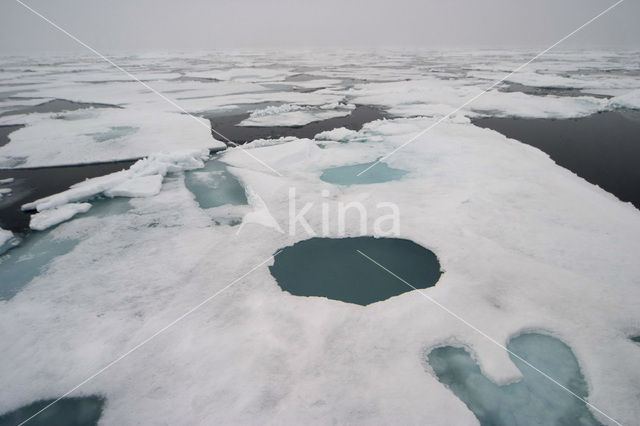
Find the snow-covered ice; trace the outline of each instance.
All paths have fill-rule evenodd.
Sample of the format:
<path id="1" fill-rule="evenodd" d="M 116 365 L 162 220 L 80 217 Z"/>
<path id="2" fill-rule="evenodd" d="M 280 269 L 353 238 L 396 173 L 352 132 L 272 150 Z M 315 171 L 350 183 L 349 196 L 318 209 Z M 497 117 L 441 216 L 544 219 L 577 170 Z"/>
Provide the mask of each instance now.
<path id="1" fill-rule="evenodd" d="M 347 142 L 351 140 L 354 136 L 359 133 L 355 131 L 342 127 L 331 130 L 322 132 L 316 135 L 315 135 L 314 139 L 321 141 L 328 141 Z"/>
<path id="2" fill-rule="evenodd" d="M 123 182 L 105 191 L 104 194 L 109 197 L 115 197 L 119 196 L 130 197 L 146 197 L 155 195 L 160 192 L 163 179 L 163 175 L 159 174 L 154 174 L 152 175 L 134 177 Z"/>
<path id="3" fill-rule="evenodd" d="M 221 146 L 207 127 L 122 76 L 91 59 L 3 59 L 0 80 L 11 83 L 12 96 L 110 103 L 123 108 L 87 109 L 64 113 L 3 116 L 0 124 L 25 124 L 0 151 L 4 158 L 25 157 L 21 165 L 52 165 L 145 156 L 129 169 L 76 184 L 67 191 L 24 205 L 47 215 L 71 203 L 93 202 L 89 211 L 48 230 L 32 234 L 0 259 L 0 305 L 0 324 L 4 324 L 0 344 L 0 396 L 0 413 L 61 395 L 196 306 L 201 306 L 72 394 L 104 396 L 103 424 L 127 424 L 133 412 L 140 423 L 254 424 L 268 422 L 284 424 L 479 424 L 472 410 L 437 378 L 425 355 L 444 346 L 462 347 L 487 380 L 499 388 L 523 380 L 524 373 L 506 351 L 413 291 L 364 307 L 320 297 L 302 297 L 283 292 L 269 272 L 270 257 L 282 248 L 312 237 L 303 228 L 289 235 L 290 188 L 299 207 L 312 203 L 305 219 L 317 235 L 323 232 L 323 207 L 334 213 L 340 203 L 361 202 L 375 221 L 378 203 L 393 202 L 402 213 L 398 238 L 410 240 L 436 253 L 444 272 L 437 285 L 422 291 L 504 346 L 523 333 L 541 333 L 565 343 L 577 362 L 584 378 L 588 402 L 623 424 L 637 424 L 640 414 L 637 398 L 640 380 L 640 349 L 629 337 L 640 335 L 640 264 L 640 211 L 555 164 L 541 151 L 470 123 L 478 115 L 563 118 L 634 106 L 640 86 L 635 52 L 552 53 L 531 66 L 528 84 L 543 84 L 537 74 L 577 89 L 616 90 L 616 97 L 533 95 L 493 89 L 443 122 L 439 120 L 529 58 L 526 52 L 380 52 L 357 52 L 301 54 L 216 52 L 199 55 L 113 57 L 115 62 L 134 69 L 191 113 L 251 111 L 266 103 L 318 109 L 325 105 L 379 105 L 391 118 L 367 123 L 361 130 L 334 129 L 310 139 L 261 140 L 219 152 L 209 170 L 209 149 Z M 365 185 L 339 185 L 320 179 L 326 169 L 372 163 L 381 158 L 390 169 L 405 171 L 401 178 Z M 311 92 L 291 90 L 287 78 L 302 71 L 335 84 Z M 119 126 L 135 127 L 134 133 L 99 142 L 93 137 Z M 232 200 L 244 189 L 247 204 L 223 203 L 226 178 L 233 177 Z M 347 219 L 346 236 L 360 236 L 359 222 Z M 430 131 L 385 159 L 388 154 L 439 121 Z M 329 221 L 327 237 L 339 237 L 337 221 Z M 126 203 L 126 207 L 104 215 L 97 209 Z M 588 410 L 600 423 L 614 424 L 593 409 Z M 218 217 L 245 218 L 239 227 L 233 220 L 211 220 Z M 252 157 L 260 158 L 279 172 L 270 171 Z M 222 194 L 207 200 L 207 187 Z"/>
<path id="4" fill-rule="evenodd" d="M 279 106 L 270 106 L 263 109 L 253 111 L 249 118 L 242 121 L 239 125 L 244 126 L 299 126 L 307 124 L 311 122 L 349 115 L 355 107 L 354 105 L 345 105 L 331 104 L 313 108 L 292 104 L 286 104 Z"/>
<path id="5" fill-rule="evenodd" d="M 39 212 L 31 216 L 29 227 L 33 230 L 42 231 L 70 219 L 78 214 L 87 212 L 91 207 L 91 203 L 69 203 Z"/>
<path id="6" fill-rule="evenodd" d="M 12 247 L 16 245 L 17 241 L 12 232 L 11 231 L 0 228 L 0 256 L 5 252 Z"/>
<path id="7" fill-rule="evenodd" d="M 225 148 L 225 144 L 214 139 L 211 135 L 210 125 L 207 120 L 177 113 L 140 109 L 97 109 L 92 111 L 90 116 L 85 116 L 85 111 L 81 110 L 65 114 L 63 118 L 53 118 L 48 114 L 31 114 L 23 116 L 4 117 L 13 123 L 27 123 L 25 127 L 10 134 L 10 143 L 0 147 L 0 166 L 11 166 L 10 159 L 17 156 L 26 157 L 20 167 L 35 167 L 111 161 L 144 157 L 155 153 L 191 149 L 206 149 L 213 150 Z M 120 132 L 119 137 L 108 138 L 104 136 L 114 128 L 138 128 L 135 132 Z M 80 119 L 72 119 L 78 115 Z"/>
<path id="8" fill-rule="evenodd" d="M 619 108 L 640 109 L 640 89 L 637 89 L 614 97 L 610 99 L 609 104 L 614 108 Z"/>

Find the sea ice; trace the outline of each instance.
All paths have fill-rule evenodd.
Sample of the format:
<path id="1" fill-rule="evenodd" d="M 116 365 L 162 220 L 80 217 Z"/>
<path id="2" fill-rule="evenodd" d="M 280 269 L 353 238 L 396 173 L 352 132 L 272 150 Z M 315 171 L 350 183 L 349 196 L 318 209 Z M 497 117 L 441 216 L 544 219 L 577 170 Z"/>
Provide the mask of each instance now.
<path id="1" fill-rule="evenodd" d="M 160 192 L 152 197 L 100 200 L 84 215 L 26 239 L 0 258 L 0 324 L 4 324 L 0 344 L 0 391 L 0 414 L 61 395 L 179 318 L 179 322 L 79 389 L 82 395 L 103 395 L 107 401 L 100 422 L 126 425 L 134 412 L 140 423 L 256 424 L 265 423 L 434 424 L 478 424 L 475 414 L 426 368 L 425 351 L 444 346 L 464 347 L 487 380 L 499 387 L 518 383 L 525 374 L 508 353 L 413 290 L 366 307 L 318 297 L 298 297 L 283 291 L 269 273 L 270 255 L 309 237 L 304 229 L 289 235 L 290 191 L 293 187 L 298 210 L 310 203 L 305 219 L 319 234 L 323 228 L 323 211 L 328 211 L 327 237 L 360 236 L 359 222 L 348 220 L 342 236 L 333 217 L 340 203 L 360 202 L 374 220 L 378 203 L 396 203 L 401 213 L 399 236 L 436 252 L 444 272 L 437 285 L 421 291 L 503 345 L 532 330 L 556 336 L 570 347 L 588 386 L 588 401 L 623 424 L 636 424 L 640 414 L 637 398 L 640 369 L 639 347 L 630 337 L 639 335 L 640 217 L 638 210 L 555 164 L 541 151 L 470 123 L 468 118 L 477 114 L 570 117 L 613 108 L 606 100 L 587 97 L 569 99 L 491 92 L 384 160 L 390 167 L 408 172 L 402 179 L 366 185 L 337 185 L 320 180 L 323 169 L 373 162 L 391 152 L 492 83 L 466 74 L 467 70 L 508 72 L 527 60 L 527 52 L 326 52 L 319 50 L 309 54 L 221 52 L 115 57 L 114 61 L 149 77 L 189 111 L 210 111 L 268 101 L 318 107 L 335 102 L 370 102 L 400 116 L 367 124 L 345 144 L 296 138 L 250 144 L 218 155 L 245 189 L 256 220 L 243 226 L 215 225 L 187 187 L 183 170 L 203 168 L 209 130 L 187 116 L 174 118 L 176 127 L 155 135 L 169 153 L 192 143 L 205 150 L 179 158 L 173 155 L 151 156 L 122 172 L 78 184 L 65 192 L 26 206 L 43 210 L 97 196 L 133 178 L 164 175 Z M 11 96 L 36 96 L 118 104 L 123 110 L 95 110 L 98 115 L 64 124 L 41 124 L 37 121 L 73 121 L 53 117 L 23 116 L 27 126 L 14 134 L 26 142 L 30 122 L 36 130 L 22 153 L 14 144 L 11 157 L 29 157 L 31 164 L 45 164 L 47 154 L 64 161 L 82 161 L 60 141 L 41 155 L 36 140 L 50 128 L 60 137 L 68 130 L 92 159 L 117 157 L 115 148 L 104 148 L 149 132 L 149 125 L 178 114 L 162 100 L 91 58 L 4 58 L 0 79 L 13 83 Z M 557 53 L 532 64 L 536 72 L 571 76 L 581 72 L 637 75 L 637 53 Z M 269 89 L 269 83 L 286 83 L 286 75 L 302 72 L 344 81 L 339 85 L 309 93 Z M 85 133 L 103 132 L 120 125 L 141 126 L 136 134 L 99 143 Z M 95 215 L 99 203 L 125 203 L 130 210 L 105 217 Z M 179 76 L 230 79 L 223 82 L 175 81 Z M 154 139 L 136 141 L 140 152 L 158 148 Z M 270 163 L 279 173 L 266 169 L 246 152 Z M 590 408 L 598 422 L 614 424 Z M 120 120 L 105 119 L 118 111 L 126 111 Z M 150 119 L 138 116 L 148 108 Z"/>
<path id="2" fill-rule="evenodd" d="M 130 126 L 117 126 L 113 127 L 110 127 L 109 130 L 103 132 L 93 133 L 87 134 L 92 137 L 98 142 L 103 142 L 128 136 L 136 132 L 138 128 Z"/>
<path id="3" fill-rule="evenodd" d="M 349 115 L 355 107 L 354 105 L 349 105 L 331 104 L 313 108 L 294 104 L 286 104 L 279 106 L 270 106 L 260 110 L 256 110 L 251 113 L 250 117 L 242 121 L 239 125 L 242 126 L 301 126 L 311 122 Z"/>
<path id="4" fill-rule="evenodd" d="M 28 125 L 10 134 L 10 142 L 0 148 L 0 166 L 11 167 L 10 158 L 17 156 L 27 156 L 21 167 L 36 167 L 87 163 L 139 158 L 159 152 L 169 152 L 178 150 L 197 149 L 217 150 L 225 148 L 225 144 L 214 139 L 211 134 L 209 121 L 183 114 L 146 109 L 142 107 L 134 109 L 102 109 L 93 116 L 77 120 L 61 119 L 53 119 L 45 114 L 35 114 L 7 117 Z M 104 135 L 113 136 L 112 128 L 137 128 L 137 132 L 127 131 L 120 131 L 119 137 L 111 138 Z M 102 135 L 102 141 L 97 144 L 95 135 Z"/>
<path id="5" fill-rule="evenodd" d="M 0 228 L 0 255 L 1 255 L 8 250 L 18 244 L 18 240 L 16 239 L 11 231 Z"/>
<path id="6" fill-rule="evenodd" d="M 31 216 L 29 225 L 32 230 L 42 231 L 70 219 L 78 214 L 87 212 L 91 207 L 91 203 L 70 203 L 62 205 L 53 208 L 41 211 Z"/>

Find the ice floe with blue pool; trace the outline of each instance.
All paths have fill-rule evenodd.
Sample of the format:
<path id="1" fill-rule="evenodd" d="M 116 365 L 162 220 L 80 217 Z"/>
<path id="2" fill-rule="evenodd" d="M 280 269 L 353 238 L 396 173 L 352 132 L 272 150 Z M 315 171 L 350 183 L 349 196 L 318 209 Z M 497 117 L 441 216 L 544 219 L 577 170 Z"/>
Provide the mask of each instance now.
<path id="1" fill-rule="evenodd" d="M 478 419 L 481 425 L 536 425 L 541 424 L 568 425 L 600 425 L 582 399 L 588 399 L 588 387 L 579 365 L 572 351 L 565 343 L 551 336 L 533 333 L 528 333 L 512 338 L 507 346 L 511 360 L 522 373 L 522 378 L 516 382 L 499 386 L 484 375 L 477 363 L 465 349 L 450 346 L 435 348 L 427 355 L 429 364 L 440 381 L 465 403 Z M 546 374 L 549 378 L 525 363 L 522 359 Z"/>
<path id="2" fill-rule="evenodd" d="M 17 155 L 27 157 L 20 166 L 27 167 L 41 167 L 136 159 L 162 152 L 166 153 L 184 150 L 216 150 L 225 149 L 226 145 L 212 136 L 210 122 L 206 119 L 161 109 L 141 108 L 107 108 L 91 110 L 92 115 L 87 117 L 84 111 L 78 111 L 75 119 L 56 119 L 47 114 L 34 114 L 10 116 L 0 118 L 0 124 L 24 124 L 25 126 L 11 133 L 9 142 L 0 147 L 0 167 L 15 167 L 11 159 Z M 75 113 L 69 113 L 65 117 L 72 117 Z"/>
<path id="3" fill-rule="evenodd" d="M 69 220 L 78 214 L 85 213 L 91 208 L 91 203 L 69 203 L 58 207 L 46 210 L 33 214 L 30 218 L 30 222 L 29 227 L 33 230 L 38 231 L 42 231 L 65 221 Z"/>
<path id="4" fill-rule="evenodd" d="M 348 186 L 349 185 L 372 184 L 400 180 L 403 176 L 407 174 L 407 171 L 400 169 L 390 167 L 384 162 L 373 161 L 375 162 L 364 163 L 352 165 L 340 166 L 324 169 L 319 179 L 329 183 Z"/>
<path id="5" fill-rule="evenodd" d="M 29 142 L 22 152 L 6 152 L 12 165 L 45 163 L 49 156 L 62 163 L 110 159 L 115 154 L 164 150 L 164 160 L 155 155 L 126 172 L 93 180 L 36 204 L 45 209 L 91 197 L 92 210 L 48 232 L 60 239 L 83 237 L 72 251 L 56 258 L 12 299 L 0 302 L 0 324 L 5 324 L 0 341 L 0 387 L 0 413 L 60 395 L 205 300 L 207 304 L 80 390 L 83 395 L 105 395 L 101 423 L 130 424 L 132 412 L 144 424 L 300 423 L 316 423 L 321 419 L 350 424 L 479 424 L 474 412 L 433 374 L 428 374 L 425 349 L 462 342 L 486 379 L 501 389 L 524 380 L 508 353 L 413 290 L 365 306 L 322 296 L 293 295 L 282 289 L 269 269 L 278 250 L 315 237 L 300 224 L 291 233 L 289 190 L 295 189 L 295 214 L 311 204 L 304 217 L 317 237 L 339 239 L 380 233 L 360 230 L 357 210 L 351 209 L 342 234 L 334 218 L 340 204 L 362 203 L 369 224 L 386 211 L 375 206 L 393 202 L 402 214 L 396 237 L 431 249 L 446 270 L 435 285 L 421 291 L 502 343 L 523 330 L 546 330 L 569 345 L 589 386 L 587 399 L 622 424 L 635 424 L 640 416 L 637 393 L 640 376 L 640 346 L 629 338 L 638 334 L 640 224 L 638 210 L 560 167 L 537 149 L 470 124 L 469 117 L 481 113 L 566 117 L 612 108 L 605 100 L 582 96 L 570 99 L 490 92 L 397 152 L 390 153 L 491 84 L 484 78 L 465 76 L 468 70 L 508 71 L 531 58 L 524 52 L 325 52 L 318 50 L 306 54 L 279 52 L 260 54 L 232 52 L 114 57 L 114 62 L 154 79 L 152 85 L 190 112 L 246 110 L 266 101 L 316 108 L 336 102 L 359 105 L 375 104 L 397 116 L 366 123 L 361 130 L 317 138 L 251 142 L 217 155 L 246 190 L 249 205 L 225 205 L 203 209 L 186 185 L 186 169 L 205 168 L 205 157 L 174 158 L 175 151 L 213 139 L 209 128 L 184 114 L 169 124 L 169 115 L 182 115 L 163 100 L 101 64 L 70 58 L 61 63 L 38 58 L 2 60 L 2 78 L 21 86 L 17 96 L 64 97 L 75 101 L 119 104 L 123 110 L 94 109 L 95 118 L 76 120 L 19 116 L 3 117 L 0 124 L 28 124 L 10 135 Z M 583 68 L 593 72 L 608 67 L 639 77 L 635 54 L 558 54 L 529 64 L 545 72 L 572 77 Z M 380 158 L 390 167 L 408 172 L 400 180 L 374 185 L 334 185 L 318 179 L 324 169 L 372 162 Z M 265 90 L 264 86 L 301 72 L 346 81 L 311 93 Z M 243 227 L 211 226 L 213 211 L 232 207 L 261 214 L 268 211 L 284 232 L 254 221 Z M 130 203 L 132 211 L 96 221 L 97 197 L 118 193 L 155 196 L 103 200 Z M 140 126 L 135 134 L 98 144 L 90 135 L 117 126 Z M 48 127 L 28 120 L 57 121 L 54 135 L 74 134 L 69 140 L 51 140 L 52 150 L 34 143 Z M 172 81 L 179 74 L 203 79 L 228 78 L 225 82 Z M 224 75 L 225 71 L 245 68 L 257 76 Z M 326 234 L 322 227 L 326 205 L 331 219 Z M 310 137 L 346 124 L 316 130 Z M 549 424 L 547 412 L 540 412 L 540 421 Z M 365 281 L 347 286 L 366 289 Z M 603 424 L 606 417 L 590 411 Z M 30 124 L 38 130 L 25 135 Z"/>

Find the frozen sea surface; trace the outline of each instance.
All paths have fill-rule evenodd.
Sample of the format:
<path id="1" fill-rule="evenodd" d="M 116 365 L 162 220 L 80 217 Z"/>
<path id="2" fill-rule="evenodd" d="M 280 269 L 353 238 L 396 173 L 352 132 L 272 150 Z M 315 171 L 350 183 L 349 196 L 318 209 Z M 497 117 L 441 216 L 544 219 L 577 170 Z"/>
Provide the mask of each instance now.
<path id="1" fill-rule="evenodd" d="M 477 424 L 490 415 L 497 399 L 511 401 L 531 420 L 543 422 L 567 413 L 591 423 L 615 424 L 609 417 L 570 398 L 529 372 L 500 347 L 459 320 L 453 313 L 501 344 L 528 354 L 612 419 L 625 425 L 639 423 L 640 345 L 632 339 L 640 334 L 640 210 L 565 168 L 534 146 L 473 124 L 478 118 L 555 119 L 561 126 L 640 108 L 640 77 L 637 52 L 551 52 L 446 119 L 442 118 L 538 53 L 522 51 L 214 51 L 197 53 L 112 56 L 114 61 L 179 104 L 189 116 L 94 57 L 2 57 L 0 68 L 0 127 L 4 143 L 0 148 L 1 180 L 14 178 L 0 206 L 10 206 L 9 224 L 22 206 L 44 212 L 74 203 L 92 203 L 90 210 L 44 231 L 20 234 L 21 242 L 1 255 L 0 351 L 0 416 L 37 402 L 53 400 L 154 335 L 151 340 L 68 396 L 74 398 L 99 395 L 103 400 L 100 424 L 327 424 Z M 435 253 L 442 273 L 436 285 L 364 305 L 321 297 L 304 297 L 286 291 L 269 271 L 278 263 L 270 257 L 280 249 L 318 239 L 381 237 L 412 242 Z M 444 366 L 475 378 L 483 393 L 468 405 L 473 385 L 455 393 L 437 377 L 424 355 L 443 347 L 458 348 Z M 376 179 L 376 166 L 361 176 L 374 180 L 366 185 L 349 184 L 348 167 L 371 164 L 380 158 L 389 170 L 406 172 L 398 179 Z M 406 258 L 386 247 L 377 254 L 382 265 L 397 258 L 398 277 L 416 272 Z M 355 201 L 367 211 L 366 222 L 351 213 L 341 226 L 335 212 Z M 392 204 L 400 215 L 399 227 L 374 227 Z M 76 171 L 79 164 L 137 159 L 90 173 Z M 333 264 L 304 258 L 316 268 L 315 279 L 330 273 Z M 57 98 L 81 107 L 46 111 Z M 322 180 L 323 171 L 345 171 L 338 181 Z M 527 399 L 528 385 L 543 390 L 545 397 Z M 530 332 L 552 336 L 528 346 Z M 3 229 L 25 231 L 26 215 L 19 226 L 0 224 Z M 229 148 L 215 130 L 243 146 Z M 538 415 L 523 399 L 548 409 Z M 306 206 L 303 222 L 290 220 Z M 180 321 L 159 335 L 154 334 L 180 317 Z"/>

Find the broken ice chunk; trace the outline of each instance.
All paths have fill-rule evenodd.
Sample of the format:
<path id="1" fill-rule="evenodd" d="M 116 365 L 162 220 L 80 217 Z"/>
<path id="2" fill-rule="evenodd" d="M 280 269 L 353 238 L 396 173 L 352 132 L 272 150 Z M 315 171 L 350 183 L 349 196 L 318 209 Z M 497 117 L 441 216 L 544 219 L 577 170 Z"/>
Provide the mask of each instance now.
<path id="1" fill-rule="evenodd" d="M 86 213 L 91 207 L 91 203 L 70 203 L 51 209 L 42 211 L 33 215 L 30 220 L 30 228 L 34 230 L 41 231 L 56 225 L 70 219 L 79 213 Z"/>

